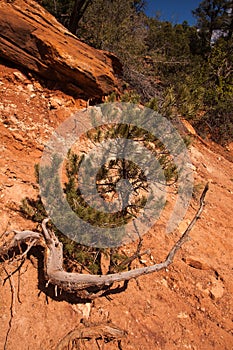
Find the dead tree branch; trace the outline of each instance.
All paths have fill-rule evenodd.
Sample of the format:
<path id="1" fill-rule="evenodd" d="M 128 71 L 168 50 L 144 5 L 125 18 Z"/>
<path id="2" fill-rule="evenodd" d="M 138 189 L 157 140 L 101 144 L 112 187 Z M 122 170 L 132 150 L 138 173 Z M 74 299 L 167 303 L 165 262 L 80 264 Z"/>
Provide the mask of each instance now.
<path id="1" fill-rule="evenodd" d="M 4 270 L 7 275 L 7 279 L 9 279 L 9 281 L 11 292 L 11 298 L 10 313 L 10 317 L 7 331 L 4 344 L 4 350 L 8 349 L 7 348 L 7 344 L 10 332 L 11 331 L 13 318 L 15 314 L 15 288 L 13 280 L 12 275 L 10 275 L 5 267 L 3 267 Z"/>
<path id="2" fill-rule="evenodd" d="M 104 293 L 102 288 L 111 286 L 115 282 L 126 281 L 147 274 L 159 271 L 168 267 L 172 263 L 177 252 L 186 241 L 192 228 L 200 217 L 205 205 L 205 197 L 208 190 L 208 183 L 205 187 L 200 199 L 200 205 L 193 219 L 179 240 L 174 245 L 167 256 L 164 262 L 150 266 L 113 274 L 105 275 L 92 275 L 67 272 L 63 269 L 63 246 L 53 232 L 47 229 L 46 225 L 49 220 L 49 218 L 43 220 L 42 225 L 42 233 L 30 231 L 13 231 L 16 233 L 12 241 L 7 245 L 0 247 L 0 256 L 7 254 L 9 250 L 21 243 L 28 243 L 28 248 L 36 244 L 42 244 L 45 248 L 45 274 L 47 281 L 47 285 L 51 284 L 60 289 L 66 291 L 79 294 L 82 297 L 92 299 Z M 90 288 L 97 288 L 101 291 L 90 295 L 87 290 Z M 41 241 L 43 236 L 45 244 Z"/>
<path id="3" fill-rule="evenodd" d="M 125 336 L 126 336 L 126 332 L 111 324 L 107 324 L 105 325 L 100 325 L 88 327 L 81 329 L 75 329 L 70 332 L 61 340 L 56 348 L 56 350 L 62 350 L 65 348 L 70 348 L 69 346 L 75 341 L 85 339 L 111 339 L 111 340 L 115 339 L 119 339 Z"/>

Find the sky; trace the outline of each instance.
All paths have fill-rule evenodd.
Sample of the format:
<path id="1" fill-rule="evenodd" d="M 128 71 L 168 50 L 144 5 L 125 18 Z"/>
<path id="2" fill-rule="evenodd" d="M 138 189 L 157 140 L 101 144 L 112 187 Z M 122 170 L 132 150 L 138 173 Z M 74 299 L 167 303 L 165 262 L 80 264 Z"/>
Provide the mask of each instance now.
<path id="1" fill-rule="evenodd" d="M 178 23 L 182 23 L 185 19 L 190 25 L 194 25 L 196 23 L 195 19 L 192 15 L 192 10 L 196 9 L 202 0 L 147 0 L 147 4 L 146 13 L 149 16 L 155 16 L 156 12 L 160 12 L 160 20 L 166 20 L 170 21 L 175 24 Z"/>

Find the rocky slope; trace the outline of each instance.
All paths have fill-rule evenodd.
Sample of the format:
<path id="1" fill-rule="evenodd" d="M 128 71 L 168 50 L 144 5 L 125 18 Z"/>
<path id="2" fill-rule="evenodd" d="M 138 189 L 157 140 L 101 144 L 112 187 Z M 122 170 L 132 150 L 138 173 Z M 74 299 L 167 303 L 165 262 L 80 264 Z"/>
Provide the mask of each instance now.
<path id="1" fill-rule="evenodd" d="M 210 184 L 205 211 L 192 232 L 191 238 L 180 251 L 173 265 L 167 270 L 131 281 L 124 292 L 111 295 L 111 299 L 101 298 L 91 303 L 84 303 L 66 296 L 56 297 L 52 288 L 45 288 L 41 271 L 43 260 L 39 252 L 26 261 L 21 270 L 5 281 L 7 274 L 17 269 L 19 262 L 1 263 L 0 312 L 0 343 L 2 349 L 9 331 L 5 349 L 55 349 L 60 339 L 72 329 L 86 327 L 91 324 L 105 323 L 110 321 L 129 333 L 121 342 L 122 349 L 179 349 L 228 350 L 233 347 L 232 324 L 232 251 L 233 245 L 232 234 L 233 222 L 232 215 L 233 193 L 233 163 L 229 160 L 232 155 L 231 144 L 228 151 L 221 149 L 221 155 L 213 143 L 208 148 L 194 138 L 190 153 L 195 169 L 195 193 L 197 197 L 203 184 L 209 180 Z M 76 100 L 58 90 L 51 91 L 42 87 L 38 81 L 14 68 L 0 65 L 0 133 L 1 137 L 0 174 L 0 210 L 1 222 L 0 233 L 1 241 L 5 240 L 4 231 L 12 229 L 36 229 L 35 225 L 21 216 L 19 208 L 22 199 L 27 196 L 34 198 L 38 192 L 34 175 L 34 164 L 38 163 L 45 143 L 54 129 L 74 111 L 86 106 L 86 101 Z M 172 203 L 168 203 L 167 207 L 161 218 L 144 238 L 143 249 L 151 249 L 151 255 L 141 262 L 135 261 L 134 267 L 161 261 L 166 255 L 169 248 L 180 233 L 178 229 L 173 235 L 165 235 L 163 229 Z M 194 213 L 199 202 L 194 198 L 184 222 L 180 227 L 180 231 L 186 226 Z M 98 349 L 96 342 L 86 340 L 84 344 L 86 349 Z M 119 344 L 113 341 L 105 345 L 106 349 L 119 349 Z M 135 245 L 123 248 L 130 255 L 135 249 Z M 99 340 L 99 347 L 104 349 L 104 342 Z M 79 321 L 85 318 L 85 325 Z"/>
<path id="2" fill-rule="evenodd" d="M 232 237 L 233 221 L 232 215 L 233 193 L 233 145 L 226 149 L 193 136 L 190 154 L 192 159 L 195 179 L 194 196 L 184 221 L 173 234 L 165 235 L 164 228 L 173 205 L 173 201 L 168 201 L 159 221 L 144 237 L 142 250 L 150 249 L 151 253 L 140 261 L 136 260 L 132 267 L 140 267 L 163 261 L 174 242 L 187 226 L 196 210 L 201 189 L 207 181 L 211 184 L 207 195 L 205 211 L 191 233 L 191 238 L 179 252 L 173 265 L 167 270 L 130 281 L 126 290 L 112 295 L 108 298 L 100 298 L 91 303 L 86 303 L 65 294 L 56 296 L 53 286 L 46 288 L 43 276 L 43 256 L 41 250 L 35 249 L 19 270 L 20 261 L 11 260 L 0 264 L 0 349 L 56 349 L 58 342 L 72 329 L 88 329 L 94 324 L 105 324 L 111 322 L 128 333 L 120 343 L 112 341 L 105 345 L 104 339 L 84 341 L 75 348 L 93 349 L 156 350 L 164 349 L 227 350 L 233 348 L 232 322 L 233 301 L 232 262 L 233 241 Z M 47 13 L 30 0 L 16 0 L 11 2 L 0 0 L 0 55 L 24 67 L 21 71 L 2 60 L 0 67 L 0 216 L 0 244 L 7 238 L 5 232 L 14 229 L 37 229 L 36 225 L 22 217 L 19 209 L 23 197 L 35 198 L 39 191 L 34 174 L 34 165 L 39 162 L 44 146 L 55 128 L 73 113 L 82 108 L 87 108 L 87 99 L 99 99 L 120 87 L 115 74 L 121 72 L 117 59 L 107 53 L 97 51 L 85 45 L 72 36 Z M 134 243 L 122 249 L 129 255 L 133 254 L 136 248 Z M 48 80 L 55 80 L 58 84 L 48 84 Z M 69 94 L 60 91 L 61 85 Z M 9 273 L 14 273 L 9 279 Z"/>

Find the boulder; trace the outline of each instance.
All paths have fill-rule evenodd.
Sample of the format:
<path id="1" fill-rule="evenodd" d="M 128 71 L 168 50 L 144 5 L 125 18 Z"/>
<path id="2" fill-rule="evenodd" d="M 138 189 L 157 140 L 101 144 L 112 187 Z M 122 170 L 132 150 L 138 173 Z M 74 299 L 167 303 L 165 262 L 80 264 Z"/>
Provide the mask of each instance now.
<path id="1" fill-rule="evenodd" d="M 14 0 L 12 1 L 0 0 L 0 57 L 12 62 L 17 65 L 34 72 L 46 80 L 51 81 L 59 88 L 62 88 L 67 91 L 78 97 L 91 98 L 99 98 L 110 93 L 118 91 L 119 85 L 119 81 L 117 77 L 122 71 L 122 67 L 118 59 L 113 54 L 95 49 L 80 41 L 64 27 L 50 14 L 46 10 L 33 0 Z"/>

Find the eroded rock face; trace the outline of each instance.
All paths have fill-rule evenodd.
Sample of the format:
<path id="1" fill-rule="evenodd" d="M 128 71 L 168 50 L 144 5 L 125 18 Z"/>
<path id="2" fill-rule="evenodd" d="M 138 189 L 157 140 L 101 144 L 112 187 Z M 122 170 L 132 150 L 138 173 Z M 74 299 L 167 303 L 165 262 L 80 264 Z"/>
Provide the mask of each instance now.
<path id="1" fill-rule="evenodd" d="M 38 4 L 32 0 L 17 0 L 9 2 L 5 0 L 0 0 L 0 57 L 4 58 L 12 62 L 36 73 L 47 80 L 53 81 L 57 83 L 74 95 L 91 98 L 97 98 L 115 91 L 119 88 L 119 83 L 115 74 L 121 72 L 121 65 L 117 58 L 108 53 L 97 50 L 81 42 L 65 28 L 51 15 L 43 8 Z"/>

